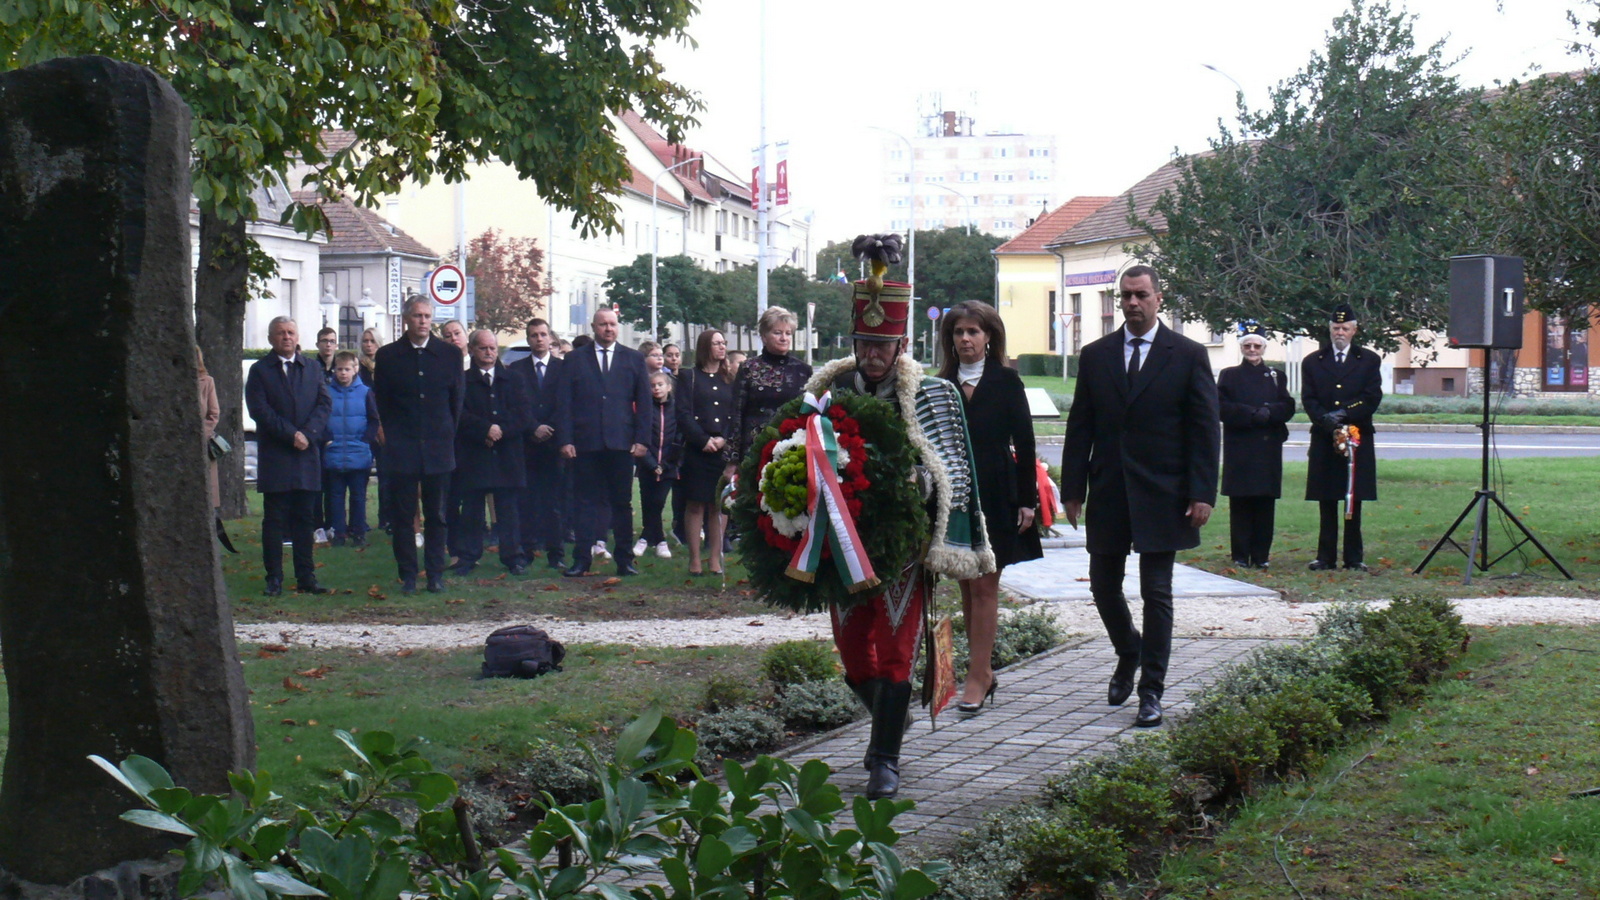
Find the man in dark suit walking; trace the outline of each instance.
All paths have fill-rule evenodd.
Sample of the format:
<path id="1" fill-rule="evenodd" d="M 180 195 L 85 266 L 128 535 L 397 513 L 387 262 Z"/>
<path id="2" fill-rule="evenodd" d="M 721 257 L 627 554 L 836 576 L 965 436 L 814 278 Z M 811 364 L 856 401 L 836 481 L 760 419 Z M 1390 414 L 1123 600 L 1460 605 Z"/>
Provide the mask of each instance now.
<path id="1" fill-rule="evenodd" d="M 510 365 L 507 369 L 522 383 L 525 415 L 524 445 L 525 487 L 520 496 L 520 527 L 525 559 L 532 561 L 539 553 L 545 553 L 549 568 L 564 569 L 563 537 L 565 530 L 562 480 L 567 476 L 567 467 L 554 438 L 560 380 L 564 361 L 552 352 L 553 336 L 546 320 L 534 318 L 525 326 L 530 355 Z"/>
<path id="2" fill-rule="evenodd" d="M 563 574 L 572 578 L 588 572 L 593 544 L 604 539 L 607 529 L 603 514 L 608 508 L 619 575 L 638 574 L 632 563 L 632 523 L 633 459 L 644 456 L 650 428 L 651 393 L 643 355 L 617 343 L 618 319 L 616 312 L 602 307 L 593 317 L 594 342 L 573 350 L 565 359 L 558 406 L 557 440 L 563 456 L 574 461 L 574 479 L 578 492 L 596 494 L 597 502 L 585 503 L 580 496 L 576 511 L 578 522 L 573 564 Z"/>
<path id="3" fill-rule="evenodd" d="M 455 467 L 455 438 L 463 404 L 464 388 L 461 352 L 453 345 L 431 336 L 432 306 L 428 299 L 417 297 L 406 302 L 403 319 L 406 328 L 400 339 L 380 349 L 375 356 L 374 386 L 381 424 L 379 434 L 392 497 L 393 550 L 404 592 L 415 592 L 418 569 L 415 532 L 419 488 L 425 509 L 425 549 L 429 592 L 443 592 L 443 575 L 447 562 L 447 503 L 450 475 Z"/>
<path id="4" fill-rule="evenodd" d="M 281 315 L 269 323 L 268 336 L 274 352 L 256 361 L 248 373 L 245 392 L 246 404 L 256 425 L 258 462 L 257 489 L 263 496 L 264 516 L 261 534 L 266 596 L 282 594 L 282 543 L 286 535 L 292 543 L 297 592 L 315 594 L 329 593 L 315 579 L 313 530 L 321 499 L 322 469 L 320 452 L 332 407 L 320 364 L 298 352 L 297 326 L 293 319 Z"/>
<path id="5" fill-rule="evenodd" d="M 454 477 L 463 500 L 459 522 L 457 575 L 466 576 L 483 556 L 485 500 L 492 494 L 496 510 L 500 560 L 511 575 L 525 574 L 519 526 L 518 497 L 525 483 L 523 444 L 526 404 L 519 379 L 498 362 L 497 340 L 493 332 L 479 328 L 468 337 L 473 366 L 465 377 L 464 403 L 457 433 L 457 467 Z"/>
<path id="6" fill-rule="evenodd" d="M 1124 326 L 1083 348 L 1063 452 L 1061 490 L 1066 517 L 1075 528 L 1088 498 L 1086 522 L 1092 596 L 1119 658 L 1107 692 L 1110 705 L 1121 705 L 1133 691 L 1135 672 L 1139 673 L 1137 726 L 1159 726 L 1173 621 L 1172 578 L 1176 551 L 1195 547 L 1214 506 L 1220 448 L 1220 430 L 1217 393 L 1205 347 L 1159 324 L 1161 289 L 1156 271 L 1140 264 L 1127 270 L 1118 283 Z M 1129 547 L 1139 556 L 1144 631 L 1136 629 L 1122 588 Z"/>
<path id="7" fill-rule="evenodd" d="M 1372 419 L 1382 400 L 1381 360 L 1377 352 L 1352 345 L 1358 326 L 1355 309 L 1343 303 L 1330 314 L 1330 344 L 1307 357 L 1302 364 L 1303 406 L 1312 423 L 1308 451 L 1306 500 L 1320 503 L 1320 524 L 1317 556 L 1308 567 L 1312 571 L 1336 568 L 1341 503 L 1349 492 L 1349 457 L 1339 451 L 1334 442 L 1335 434 L 1342 426 L 1355 426 L 1361 434 L 1356 452 L 1355 490 L 1350 507 L 1351 517 L 1344 522 L 1343 564 L 1346 569 L 1366 571 L 1361 524 L 1361 500 L 1376 500 L 1376 459 Z"/>

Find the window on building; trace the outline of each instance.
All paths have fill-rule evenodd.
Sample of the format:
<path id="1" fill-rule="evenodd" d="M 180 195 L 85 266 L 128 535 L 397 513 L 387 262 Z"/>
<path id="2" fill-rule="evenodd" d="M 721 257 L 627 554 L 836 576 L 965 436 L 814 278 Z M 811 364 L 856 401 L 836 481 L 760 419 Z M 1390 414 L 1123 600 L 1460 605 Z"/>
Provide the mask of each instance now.
<path id="1" fill-rule="evenodd" d="M 905 157 L 905 151 L 901 148 L 896 148 L 888 151 L 888 158 L 891 160 L 903 160 Z"/>
<path id="2" fill-rule="evenodd" d="M 1008 219 L 994 219 L 992 227 L 996 230 L 1005 230 L 1015 228 L 1014 220 Z"/>
<path id="3" fill-rule="evenodd" d="M 1080 352 L 1081 344 L 1082 298 L 1081 293 L 1074 293 L 1070 296 L 1070 309 L 1072 317 L 1071 326 L 1071 353 L 1076 354 Z"/>
<path id="4" fill-rule="evenodd" d="M 1008 147 L 999 147 L 994 149 L 993 156 L 997 158 L 1008 158 L 1012 156 L 1012 148 Z"/>
<path id="5" fill-rule="evenodd" d="M 1029 176 L 1030 181 L 1039 182 L 1051 180 L 1048 172 L 1043 170 L 1031 170 Z"/>
<path id="6" fill-rule="evenodd" d="M 907 198 L 903 196 L 892 197 L 889 204 L 894 207 L 903 207 L 907 206 Z"/>
<path id="7" fill-rule="evenodd" d="M 959 174 L 959 181 L 969 183 L 976 182 L 979 180 L 979 176 L 978 172 L 964 171 Z"/>
<path id="8" fill-rule="evenodd" d="M 1101 300 L 1101 313 L 1102 335 L 1109 335 L 1115 328 L 1115 317 L 1116 307 L 1113 290 L 1101 290 L 1100 294 Z"/>
<path id="9" fill-rule="evenodd" d="M 1010 195 L 995 195 L 993 202 L 995 206 L 1009 206 L 1013 205 L 1013 197 Z"/>
<path id="10" fill-rule="evenodd" d="M 1546 321 L 1543 364 L 1543 390 L 1548 391 L 1587 391 L 1589 371 L 1588 346 L 1589 331 L 1585 330 L 1575 330 L 1568 327 L 1566 318 L 1559 316 L 1550 316 Z"/>
<path id="11" fill-rule="evenodd" d="M 1029 148 L 1028 153 L 1029 157 L 1034 157 L 1034 158 L 1051 156 L 1048 148 Z"/>
<path id="12" fill-rule="evenodd" d="M 891 230 L 898 232 L 904 232 L 908 227 L 910 222 L 906 219 L 894 219 L 891 223 Z"/>
<path id="13" fill-rule="evenodd" d="M 936 173 L 925 176 L 924 182 L 929 183 L 943 183 L 945 180 L 945 175 L 942 173 Z"/>
<path id="14" fill-rule="evenodd" d="M 900 184 L 905 184 L 910 182 L 909 174 L 905 173 L 896 173 L 891 176 L 891 183 Z"/>
<path id="15" fill-rule="evenodd" d="M 1014 173 L 1005 172 L 1007 173 L 996 173 L 993 179 L 997 182 L 1003 182 L 1007 183 L 1015 181 L 1015 177 Z"/>

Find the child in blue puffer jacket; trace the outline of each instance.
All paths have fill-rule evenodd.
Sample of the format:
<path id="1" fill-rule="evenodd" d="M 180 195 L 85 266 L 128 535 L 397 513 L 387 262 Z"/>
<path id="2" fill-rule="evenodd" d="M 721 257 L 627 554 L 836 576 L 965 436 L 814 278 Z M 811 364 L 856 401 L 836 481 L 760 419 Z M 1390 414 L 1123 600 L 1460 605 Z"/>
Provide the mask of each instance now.
<path id="1" fill-rule="evenodd" d="M 333 402 L 327 432 L 331 439 L 325 446 L 323 459 L 327 488 L 327 503 L 331 510 L 331 544 L 342 547 L 348 538 L 352 547 L 364 547 L 368 529 L 366 519 L 367 483 L 373 463 L 372 443 L 375 439 L 379 422 L 374 393 L 358 378 L 359 358 L 353 351 L 343 350 L 335 354 L 333 368 L 334 380 L 328 387 Z M 348 494 L 348 521 L 346 517 L 346 494 Z"/>

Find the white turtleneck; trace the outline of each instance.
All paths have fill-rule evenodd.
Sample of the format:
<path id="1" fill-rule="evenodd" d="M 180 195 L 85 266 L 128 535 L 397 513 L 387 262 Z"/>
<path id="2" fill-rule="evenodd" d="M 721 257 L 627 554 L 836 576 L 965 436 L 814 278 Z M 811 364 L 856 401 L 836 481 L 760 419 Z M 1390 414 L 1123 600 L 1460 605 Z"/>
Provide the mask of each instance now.
<path id="1" fill-rule="evenodd" d="M 981 379 L 985 365 L 985 360 L 980 360 L 972 364 L 960 363 L 958 373 L 958 384 L 963 385 L 970 384 L 976 386 Z"/>

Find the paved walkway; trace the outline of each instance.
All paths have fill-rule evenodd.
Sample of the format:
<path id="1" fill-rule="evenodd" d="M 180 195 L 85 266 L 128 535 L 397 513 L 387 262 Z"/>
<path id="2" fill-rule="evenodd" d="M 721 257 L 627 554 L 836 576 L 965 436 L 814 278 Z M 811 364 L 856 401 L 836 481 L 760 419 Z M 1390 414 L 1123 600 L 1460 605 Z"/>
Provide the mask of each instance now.
<path id="1" fill-rule="evenodd" d="M 1023 599 L 1057 601 L 1092 600 L 1089 589 L 1089 556 L 1082 544 L 1082 531 L 1067 529 L 1063 538 L 1053 540 L 1041 559 L 1009 566 L 1002 572 L 1001 588 Z M 1175 599 L 1203 597 L 1277 599 L 1280 595 L 1276 591 L 1181 564 L 1174 564 L 1173 593 Z M 1128 557 L 1123 593 L 1134 603 L 1140 595 L 1138 555 Z"/>
<path id="2" fill-rule="evenodd" d="M 901 767 L 903 783 L 900 798 L 917 800 L 917 807 L 896 820 L 909 845 L 938 850 L 962 831 L 975 827 L 986 813 L 1031 799 L 1051 777 L 1078 761 L 1104 752 L 1140 730 L 1132 727 L 1137 705 L 1108 707 L 1104 696 L 1114 656 L 1108 640 L 1096 637 L 1002 669 L 996 705 L 968 719 L 948 709 L 934 732 L 922 711 L 903 742 Z M 1174 639 L 1165 700 L 1168 722 L 1188 710 L 1187 698 L 1231 663 L 1239 662 L 1266 639 Z M 850 801 L 865 790 L 866 774 L 862 766 L 870 725 L 864 720 L 789 749 L 781 755 L 798 762 L 818 757 L 830 765 L 848 803 L 839 824 L 847 820 Z"/>

